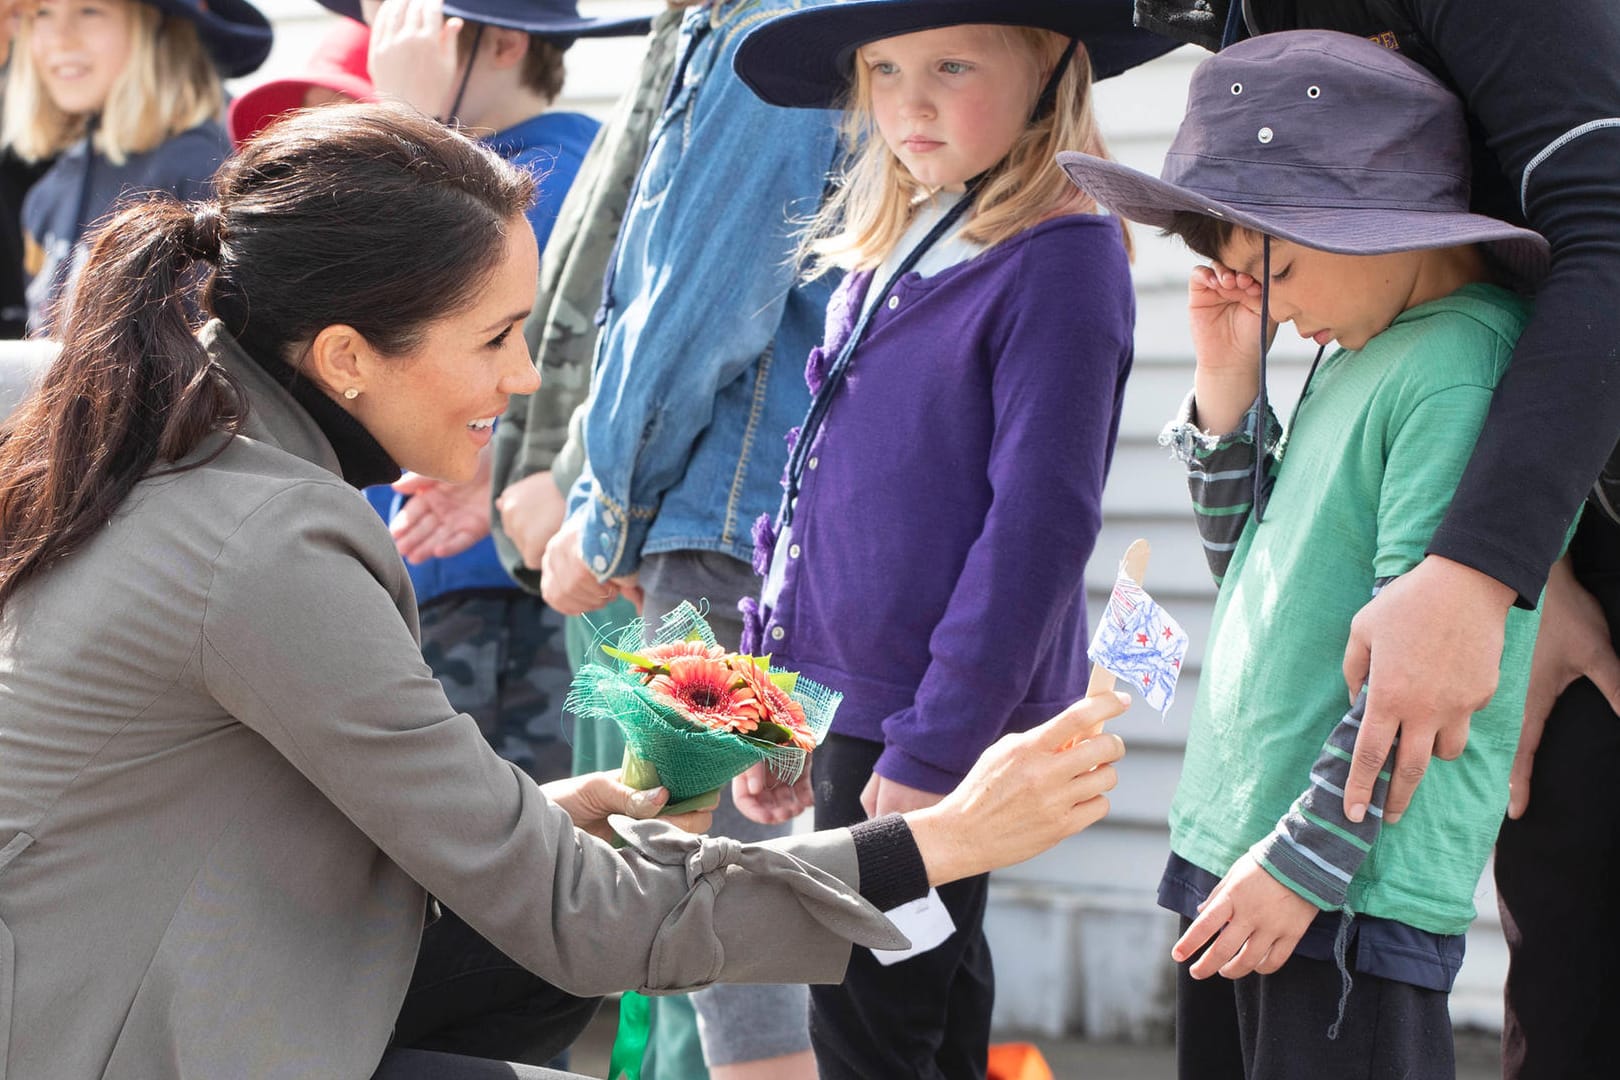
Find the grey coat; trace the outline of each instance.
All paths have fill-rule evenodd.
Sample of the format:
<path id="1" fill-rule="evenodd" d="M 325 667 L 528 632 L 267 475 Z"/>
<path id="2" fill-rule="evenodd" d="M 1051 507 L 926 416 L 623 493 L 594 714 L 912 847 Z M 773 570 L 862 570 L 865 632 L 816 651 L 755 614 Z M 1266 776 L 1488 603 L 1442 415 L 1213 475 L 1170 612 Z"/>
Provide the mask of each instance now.
<path id="1" fill-rule="evenodd" d="M 892 948 L 905 940 L 859 895 L 854 845 L 844 830 L 749 846 L 616 819 L 631 841 L 621 853 L 578 831 L 529 779 L 491 752 L 470 717 L 454 713 L 418 652 L 415 607 L 405 570 L 379 517 L 336 474 L 336 456 L 308 415 L 213 325 L 203 340 L 251 393 L 248 424 L 209 465 L 144 481 L 90 543 L 15 594 L 0 619 L 0 1080 L 77 1077 L 369 1077 L 383 1052 L 411 973 L 429 891 L 514 958 L 572 993 L 684 989 L 716 981 L 837 981 L 853 941 Z"/>

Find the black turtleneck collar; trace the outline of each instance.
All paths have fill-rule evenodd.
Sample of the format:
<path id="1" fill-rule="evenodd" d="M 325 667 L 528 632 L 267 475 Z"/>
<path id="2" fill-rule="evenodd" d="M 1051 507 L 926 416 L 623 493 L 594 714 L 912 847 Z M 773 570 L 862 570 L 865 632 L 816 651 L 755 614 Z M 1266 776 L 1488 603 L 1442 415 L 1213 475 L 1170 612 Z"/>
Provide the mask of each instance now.
<path id="1" fill-rule="evenodd" d="M 363 425 L 339 405 L 311 380 L 277 357 L 256 355 L 243 350 L 250 358 L 288 392 L 310 416 L 331 445 L 340 465 L 343 479 L 356 488 L 392 483 L 400 477 L 401 469 Z"/>

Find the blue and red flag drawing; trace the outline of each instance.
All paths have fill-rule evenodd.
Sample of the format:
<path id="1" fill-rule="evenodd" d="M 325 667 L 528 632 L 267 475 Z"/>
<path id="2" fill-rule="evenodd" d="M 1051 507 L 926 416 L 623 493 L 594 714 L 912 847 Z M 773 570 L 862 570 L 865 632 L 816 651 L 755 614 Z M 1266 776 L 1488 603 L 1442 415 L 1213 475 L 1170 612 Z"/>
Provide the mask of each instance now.
<path id="1" fill-rule="evenodd" d="M 1177 622 L 1154 601 L 1140 585 L 1122 571 L 1115 582 L 1106 612 L 1100 621 L 1088 651 L 1090 660 L 1106 669 L 1131 687 L 1152 707 L 1164 714 L 1170 709 L 1188 645 L 1187 635 Z"/>

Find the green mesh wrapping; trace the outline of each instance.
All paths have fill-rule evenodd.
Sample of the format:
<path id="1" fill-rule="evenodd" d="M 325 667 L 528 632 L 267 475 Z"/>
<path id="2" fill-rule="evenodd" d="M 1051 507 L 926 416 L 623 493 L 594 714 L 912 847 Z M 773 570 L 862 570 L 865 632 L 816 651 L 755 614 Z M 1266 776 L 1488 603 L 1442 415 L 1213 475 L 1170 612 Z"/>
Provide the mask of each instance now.
<path id="1" fill-rule="evenodd" d="M 801 775 L 808 752 L 800 748 L 701 726 L 649 689 L 626 661 L 595 649 L 596 659 L 581 666 L 564 707 L 578 714 L 617 723 L 631 752 L 654 767 L 662 784 L 669 789 L 671 804 L 715 790 L 757 762 L 764 760 L 781 780 L 790 784 Z M 649 647 L 688 640 L 715 645 L 714 635 L 697 607 L 685 601 L 667 616 L 651 640 L 645 623 L 634 623 L 620 633 L 615 645 L 620 652 L 635 653 Z M 817 744 L 824 738 L 843 695 L 801 678 L 788 695 L 804 709 L 807 724 Z"/>

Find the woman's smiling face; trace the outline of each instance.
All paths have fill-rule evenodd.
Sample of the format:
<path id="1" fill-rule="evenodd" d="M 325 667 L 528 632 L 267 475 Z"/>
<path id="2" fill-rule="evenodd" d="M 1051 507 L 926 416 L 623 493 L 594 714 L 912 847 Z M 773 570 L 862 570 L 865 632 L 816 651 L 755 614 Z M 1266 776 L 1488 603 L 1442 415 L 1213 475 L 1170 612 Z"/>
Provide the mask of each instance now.
<path id="1" fill-rule="evenodd" d="M 506 410 L 510 395 L 533 393 L 540 381 L 521 330 L 534 300 L 539 271 L 536 240 L 525 218 L 519 216 L 508 222 L 501 262 L 470 304 L 426 326 L 419 345 L 402 355 L 383 357 L 368 353 L 360 369 L 359 395 L 345 400 L 342 382 L 326 387 L 403 469 L 455 483 L 470 480 L 477 470 L 480 451 L 491 441 L 494 420 Z"/>

